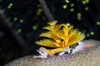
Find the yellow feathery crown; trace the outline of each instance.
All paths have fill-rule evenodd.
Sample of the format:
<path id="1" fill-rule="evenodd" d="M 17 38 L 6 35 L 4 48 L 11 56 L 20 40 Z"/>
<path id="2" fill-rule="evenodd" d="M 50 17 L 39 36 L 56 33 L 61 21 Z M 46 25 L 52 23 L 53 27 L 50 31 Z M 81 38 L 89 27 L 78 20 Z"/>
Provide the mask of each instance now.
<path id="1" fill-rule="evenodd" d="M 40 34 L 40 37 L 47 37 L 51 39 L 47 39 L 41 40 L 36 42 L 36 44 L 44 46 L 52 47 L 59 48 L 66 48 L 77 43 L 78 42 L 84 39 L 85 37 L 85 35 L 77 30 L 78 29 L 73 29 L 73 26 L 68 23 L 66 24 L 57 24 L 56 26 L 57 21 L 55 21 L 47 23 L 50 25 L 43 28 L 49 30 L 48 32 L 43 32 L 45 33 Z"/>

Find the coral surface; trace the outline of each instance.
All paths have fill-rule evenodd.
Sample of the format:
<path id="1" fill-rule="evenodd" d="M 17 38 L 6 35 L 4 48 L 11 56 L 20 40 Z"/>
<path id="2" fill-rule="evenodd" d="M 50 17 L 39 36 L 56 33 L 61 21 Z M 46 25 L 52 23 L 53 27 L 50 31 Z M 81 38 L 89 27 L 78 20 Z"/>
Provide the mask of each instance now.
<path id="1" fill-rule="evenodd" d="M 28 56 L 21 58 L 20 58 L 11 62 L 4 66 L 100 66 L 100 41 L 90 40 L 86 40 L 82 42 L 84 43 L 86 47 L 89 47 L 87 48 L 89 49 L 85 50 L 69 55 L 57 56 L 53 56 L 46 59 L 37 59 L 31 58 L 34 56 L 30 55 L 32 56 Z"/>

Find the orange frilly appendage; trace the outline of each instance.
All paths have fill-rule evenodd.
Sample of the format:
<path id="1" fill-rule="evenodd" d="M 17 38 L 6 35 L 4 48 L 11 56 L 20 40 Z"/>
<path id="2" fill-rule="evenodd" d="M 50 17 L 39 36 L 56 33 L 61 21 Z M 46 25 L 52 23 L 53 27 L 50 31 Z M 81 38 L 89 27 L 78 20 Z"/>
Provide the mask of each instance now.
<path id="1" fill-rule="evenodd" d="M 54 50 L 53 48 L 54 53 L 51 53 L 52 50 L 50 50 L 44 49 L 48 51 L 47 52 L 52 56 L 52 54 L 54 54 L 58 52 L 62 52 L 60 51 L 64 48 L 67 48 L 72 45 L 73 45 L 82 40 L 85 38 L 85 35 L 77 30 L 78 29 L 73 29 L 73 26 L 68 23 L 66 24 L 57 24 L 56 26 L 57 21 L 55 21 L 47 23 L 50 25 L 43 28 L 48 30 L 48 32 L 43 32 L 45 33 L 40 34 L 40 37 L 46 37 L 50 39 L 46 39 L 42 40 L 36 42 L 36 44 L 43 46 L 49 46 L 47 47 L 58 48 Z M 61 49 L 58 49 L 59 48 Z"/>

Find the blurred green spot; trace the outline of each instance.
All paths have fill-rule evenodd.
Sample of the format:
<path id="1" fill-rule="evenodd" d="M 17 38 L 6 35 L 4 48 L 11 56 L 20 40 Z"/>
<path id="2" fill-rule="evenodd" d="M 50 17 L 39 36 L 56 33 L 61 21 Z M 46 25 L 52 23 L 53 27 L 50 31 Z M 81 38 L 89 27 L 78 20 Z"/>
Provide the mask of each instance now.
<path id="1" fill-rule="evenodd" d="M 89 3 L 89 0 L 86 0 L 86 3 Z"/>
<path id="2" fill-rule="evenodd" d="M 39 24 L 36 24 L 32 26 L 32 29 L 35 30 L 37 29 L 38 25 Z"/>
<path id="3" fill-rule="evenodd" d="M 8 5 L 8 9 L 12 9 L 11 8 L 13 5 L 13 3 L 11 3 Z"/>
<path id="4" fill-rule="evenodd" d="M 97 20 L 97 25 L 100 25 L 100 22 L 98 21 Z"/>
<path id="5" fill-rule="evenodd" d="M 65 0 L 66 3 L 69 3 L 69 0 Z"/>
<path id="6" fill-rule="evenodd" d="M 40 15 L 42 11 L 42 8 L 38 8 L 37 13 L 37 15 Z"/>
<path id="7" fill-rule="evenodd" d="M 87 1 L 82 1 L 82 5 L 83 3 L 85 6 L 86 2 Z"/>
<path id="8" fill-rule="evenodd" d="M 62 8 L 66 9 L 67 8 L 67 4 L 62 6 L 64 7 Z"/>
<path id="9" fill-rule="evenodd" d="M 8 9 L 11 9 L 11 6 L 8 6 Z"/>
<path id="10" fill-rule="evenodd" d="M 13 3 L 10 3 L 9 6 L 13 6 Z"/>
<path id="11" fill-rule="evenodd" d="M 81 20 L 82 13 L 81 15 L 81 13 L 77 13 L 77 19 L 80 20 Z"/>
<path id="12" fill-rule="evenodd" d="M 88 33 L 85 35 L 88 37 L 90 37 L 90 34 Z"/>
<path id="13" fill-rule="evenodd" d="M 39 8 L 38 11 L 41 12 L 42 12 L 42 8 Z"/>
<path id="14" fill-rule="evenodd" d="M 91 35 L 94 35 L 94 32 L 90 32 Z"/>
<path id="15" fill-rule="evenodd" d="M 85 11 L 88 11 L 90 9 L 87 7 L 85 7 Z"/>
<path id="16" fill-rule="evenodd" d="M 73 7 L 74 7 L 74 3 L 71 3 L 70 6 Z"/>
<path id="17" fill-rule="evenodd" d="M 77 13 L 78 16 L 80 17 L 82 14 L 81 13 Z"/>
<path id="18" fill-rule="evenodd" d="M 14 21 L 17 21 L 17 17 L 14 17 Z"/>
<path id="19" fill-rule="evenodd" d="M 23 23 L 25 21 L 22 19 L 20 19 L 20 23 Z"/>
<path id="20" fill-rule="evenodd" d="M 78 20 L 81 20 L 81 17 L 77 17 Z"/>
<path id="21" fill-rule="evenodd" d="M 21 29 L 19 27 L 18 32 L 19 33 L 21 33 Z"/>
<path id="22" fill-rule="evenodd" d="M 71 7 L 70 12 L 74 12 L 74 8 L 72 8 Z"/>

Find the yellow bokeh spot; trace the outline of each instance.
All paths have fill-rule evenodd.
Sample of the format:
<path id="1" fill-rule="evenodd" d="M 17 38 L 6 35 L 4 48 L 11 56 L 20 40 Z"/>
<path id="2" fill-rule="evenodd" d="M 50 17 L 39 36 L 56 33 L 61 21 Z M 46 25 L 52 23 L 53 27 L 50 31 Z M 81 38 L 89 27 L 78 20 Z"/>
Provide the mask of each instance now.
<path id="1" fill-rule="evenodd" d="M 81 20 L 81 17 L 77 17 L 78 20 Z"/>
<path id="2" fill-rule="evenodd" d="M 94 32 L 90 32 L 91 35 L 94 35 Z"/>
<path id="3" fill-rule="evenodd" d="M 77 13 L 77 17 L 78 15 L 80 18 L 81 14 L 82 13 Z"/>
<path id="4" fill-rule="evenodd" d="M 20 19 L 20 23 L 23 23 L 25 21 L 22 19 Z"/>
<path id="5" fill-rule="evenodd" d="M 100 25 L 100 22 L 98 21 L 97 20 L 97 25 Z"/>
<path id="6" fill-rule="evenodd" d="M 62 6 L 64 7 L 62 8 L 66 9 L 67 8 L 67 4 Z"/>
<path id="7" fill-rule="evenodd" d="M 89 3 L 89 0 L 86 0 L 86 3 Z"/>
<path id="8" fill-rule="evenodd" d="M 72 8 L 71 7 L 70 12 L 74 12 L 74 8 Z"/>
<path id="9" fill-rule="evenodd" d="M 90 37 L 90 34 L 88 33 L 85 35 L 88 37 Z"/>
<path id="10" fill-rule="evenodd" d="M 8 9 L 11 9 L 11 6 L 8 6 Z"/>
<path id="11" fill-rule="evenodd" d="M 69 3 L 69 0 L 65 0 L 66 3 Z"/>
<path id="12" fill-rule="evenodd" d="M 14 17 L 14 21 L 17 21 L 17 17 Z"/>
<path id="13" fill-rule="evenodd" d="M 9 6 L 13 6 L 13 3 L 10 3 Z"/>
<path id="14" fill-rule="evenodd" d="M 35 14 L 40 15 L 42 11 L 42 8 L 38 8 L 37 13 Z"/>
<path id="15" fill-rule="evenodd" d="M 81 13 L 77 13 L 77 19 L 80 20 L 81 20 L 82 13 L 81 15 Z"/>
<path id="16" fill-rule="evenodd" d="M 38 24 L 34 25 L 32 27 L 33 30 L 36 30 L 38 26 Z"/>
<path id="17" fill-rule="evenodd" d="M 18 32 L 19 33 L 21 33 L 21 29 L 19 27 Z"/>
<path id="18" fill-rule="evenodd" d="M 71 3 L 70 6 L 73 7 L 74 7 L 74 3 Z"/>
<path id="19" fill-rule="evenodd" d="M 88 11 L 90 9 L 87 7 L 85 7 L 85 11 Z"/>
<path id="20" fill-rule="evenodd" d="M 13 3 L 11 3 L 8 5 L 8 9 L 12 9 L 11 8 L 13 5 Z"/>
<path id="21" fill-rule="evenodd" d="M 82 1 L 82 5 L 83 3 L 85 6 L 86 2 L 87 1 Z"/>

